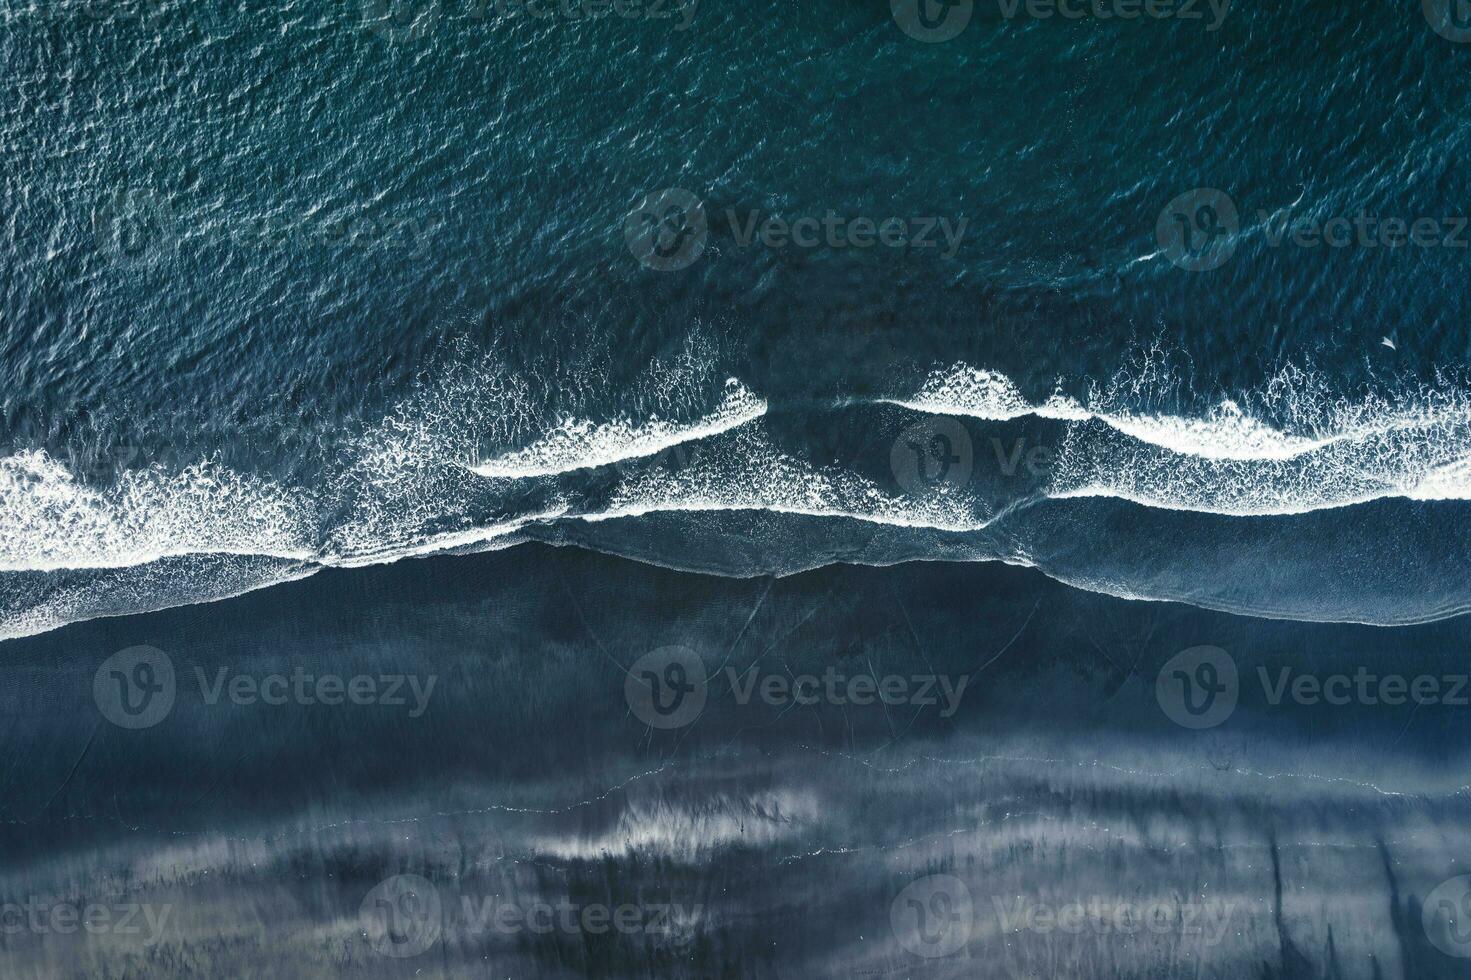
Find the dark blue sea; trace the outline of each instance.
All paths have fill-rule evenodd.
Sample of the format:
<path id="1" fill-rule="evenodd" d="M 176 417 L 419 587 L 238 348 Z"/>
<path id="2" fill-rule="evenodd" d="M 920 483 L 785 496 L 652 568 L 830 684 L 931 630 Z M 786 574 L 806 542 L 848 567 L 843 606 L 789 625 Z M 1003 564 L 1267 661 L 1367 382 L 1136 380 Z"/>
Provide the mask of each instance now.
<path id="1" fill-rule="evenodd" d="M 0 978 L 633 977 L 1439 978 L 1471 974 L 1471 83 L 1471 4 L 1464 0 L 820 0 L 788 5 L 696 0 L 0 0 L 0 666 Z"/>

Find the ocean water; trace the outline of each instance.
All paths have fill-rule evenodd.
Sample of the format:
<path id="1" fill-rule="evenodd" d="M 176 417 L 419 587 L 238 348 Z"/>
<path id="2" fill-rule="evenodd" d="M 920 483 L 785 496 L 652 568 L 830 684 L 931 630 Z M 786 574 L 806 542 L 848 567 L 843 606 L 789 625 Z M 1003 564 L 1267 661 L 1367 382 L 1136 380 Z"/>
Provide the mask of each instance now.
<path id="1" fill-rule="evenodd" d="M 763 5 L 711 0 L 190 0 L 10 0 L 0 5 L 5 271 L 0 291 L 0 652 L 10 664 L 0 917 L 3 976 L 1465 976 L 1464 712 L 1452 693 L 1464 655 L 1471 536 L 1470 221 L 1471 19 L 1461 0 L 1334 3 L 905 0 Z M 564 903 L 661 915 L 663 928 L 488 926 L 482 911 Z M 174 916 L 149 933 L 57 928 L 51 913 L 95 897 Z M 1436 680 L 1437 696 L 1393 704 L 1359 672 Z M 859 706 L 846 685 L 855 675 L 914 686 Z M 298 673 L 375 682 L 333 703 Z M 1346 703 L 1324 701 L 1326 679 L 1347 675 Z M 1162 928 L 1118 926 L 1158 911 Z"/>

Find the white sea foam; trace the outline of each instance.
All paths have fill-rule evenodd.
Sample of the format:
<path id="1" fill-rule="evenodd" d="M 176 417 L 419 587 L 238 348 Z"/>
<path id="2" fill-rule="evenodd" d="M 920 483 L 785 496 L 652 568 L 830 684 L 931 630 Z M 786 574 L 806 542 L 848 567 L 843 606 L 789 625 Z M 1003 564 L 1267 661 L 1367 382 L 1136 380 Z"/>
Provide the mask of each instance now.
<path id="1" fill-rule="evenodd" d="M 949 370 L 934 372 L 912 396 L 879 399 L 883 403 L 892 404 L 927 413 L 962 415 L 990 421 L 1006 421 L 1030 415 L 1059 420 L 1081 420 L 1093 417 L 1091 413 L 1074 399 L 1058 394 L 1039 404 L 1029 402 L 1010 378 L 994 371 L 957 365 Z"/>
<path id="2" fill-rule="evenodd" d="M 1011 379 L 994 371 L 960 365 L 932 374 L 914 395 L 881 401 L 928 413 L 959 415 L 994 421 L 1005 421 L 1029 416 L 1064 421 L 1098 420 L 1134 438 L 1182 454 L 1214 459 L 1288 459 L 1333 443 L 1367 434 L 1361 430 L 1318 437 L 1284 432 L 1246 413 L 1236 401 L 1224 400 L 1200 418 L 1130 412 L 1087 407 L 1074 398 L 1056 393 L 1040 403 L 1028 402 Z"/>
<path id="3" fill-rule="evenodd" d="M 897 527 L 963 532 L 986 528 L 992 517 L 977 500 L 943 486 L 927 497 L 899 497 L 850 471 L 819 469 L 776 448 L 758 426 L 742 430 L 709 447 L 700 467 L 672 472 L 657 470 L 646 473 L 622 486 L 603 510 L 574 516 L 592 522 L 664 512 L 723 511 L 757 511 L 804 516 L 846 518 Z"/>
<path id="4" fill-rule="evenodd" d="M 1030 416 L 1069 423 L 1055 450 L 1051 478 L 1043 493 L 1049 498 L 1112 497 L 1155 508 L 1241 516 L 1289 515 L 1353 505 L 1387 497 L 1471 500 L 1471 402 L 1457 391 L 1421 391 L 1396 401 L 1371 396 L 1352 403 L 1330 397 L 1303 372 L 1284 371 L 1256 400 L 1287 420 L 1288 424 L 1268 422 L 1239 401 L 1222 401 L 1200 417 L 1127 410 L 1116 388 L 1143 386 L 1137 378 L 1106 392 L 1094 391 L 1085 403 L 1058 393 L 1039 403 L 1028 402 L 1009 378 L 995 372 L 960 365 L 931 375 L 913 396 L 883 400 L 916 410 L 999 421 Z"/>
<path id="5" fill-rule="evenodd" d="M 322 559 L 325 565 L 348 568 L 379 564 L 387 564 L 408 558 L 419 557 L 451 551 L 474 550 L 496 550 L 520 542 L 516 534 L 530 524 L 555 520 L 566 513 L 567 508 L 563 506 L 550 510 L 487 526 L 391 541 L 369 548 L 338 556 L 329 556 Z"/>
<path id="6" fill-rule="evenodd" d="M 548 476 L 650 456 L 677 445 L 717 435 L 761 417 L 767 410 L 767 403 L 733 378 L 727 380 L 725 397 L 717 409 L 695 422 L 685 423 L 655 418 L 640 422 L 626 420 L 598 423 L 585 420 L 567 420 L 547 435 L 527 447 L 470 467 L 471 471 L 483 477 L 504 478 L 524 478 Z"/>
<path id="7" fill-rule="evenodd" d="M 1464 500 L 1471 499 L 1471 456 L 1466 456 L 1437 467 L 1427 473 L 1424 477 L 1407 495 L 1414 499 L 1425 500 Z"/>
<path id="8" fill-rule="evenodd" d="M 71 624 L 102 617 L 134 614 L 220 600 L 305 578 L 319 571 L 321 566 L 253 556 L 215 555 L 194 555 L 160 560 L 152 563 L 102 570 L 57 585 L 46 573 L 13 573 L 6 577 L 6 588 L 0 607 L 0 641 L 39 634 Z"/>
<path id="9" fill-rule="evenodd" d="M 151 467 L 123 473 L 110 488 L 90 487 L 45 453 L 30 450 L 0 460 L 0 573 L 34 578 L 10 591 L 23 598 L 0 609 L 0 637 L 28 635 L 82 619 L 210 600 L 331 566 L 357 567 L 448 551 L 515 546 L 538 526 L 571 520 L 595 523 L 666 513 L 767 512 L 958 536 L 1005 524 L 1008 509 L 1051 499 L 1110 498 L 1157 509 L 1237 516 L 1291 515 L 1394 497 L 1431 501 L 1471 499 L 1471 400 L 1453 385 L 1400 398 L 1332 396 L 1305 374 L 1286 372 L 1265 389 L 1192 415 L 1161 410 L 1170 399 L 1144 389 L 1160 380 L 1140 372 L 1078 398 L 1059 392 L 1032 402 L 1003 374 L 961 365 L 932 375 L 912 394 L 883 400 L 912 410 L 1001 422 L 1033 417 L 1057 423 L 1050 469 L 1011 501 L 1004 485 L 948 487 L 906 497 L 882 478 L 887 457 L 854 470 L 814 466 L 775 443 L 762 419 L 767 403 L 733 379 L 719 407 L 689 423 L 696 385 L 686 382 L 645 422 L 569 423 L 515 453 L 470 470 L 461 463 L 474 436 L 487 430 L 510 442 L 538 425 L 523 390 L 481 384 L 472 374 L 407 404 L 356 442 L 348 464 L 311 489 L 287 487 L 203 462 L 175 474 Z M 688 465 L 620 467 L 618 482 L 589 500 L 579 482 L 557 478 L 581 468 L 641 459 L 693 440 L 701 444 Z M 1113 568 L 1104 574 L 1116 595 L 1129 591 L 1130 575 Z M 974 554 L 1012 560 L 1030 544 L 1022 531 L 1005 554 Z M 917 549 L 948 546 L 914 534 Z M 772 564 L 800 564 L 800 556 L 776 556 Z M 485 476 L 545 478 L 524 484 Z"/>
<path id="10" fill-rule="evenodd" d="M 303 560 L 311 557 L 313 522 L 306 494 L 253 480 L 205 463 L 173 475 L 154 468 L 126 472 L 113 487 L 98 491 L 77 480 L 67 468 L 41 451 L 28 451 L 0 459 L 0 526 L 6 530 L 0 541 L 0 571 L 23 571 L 126 567 L 182 555 L 205 553 L 267 556 Z"/>

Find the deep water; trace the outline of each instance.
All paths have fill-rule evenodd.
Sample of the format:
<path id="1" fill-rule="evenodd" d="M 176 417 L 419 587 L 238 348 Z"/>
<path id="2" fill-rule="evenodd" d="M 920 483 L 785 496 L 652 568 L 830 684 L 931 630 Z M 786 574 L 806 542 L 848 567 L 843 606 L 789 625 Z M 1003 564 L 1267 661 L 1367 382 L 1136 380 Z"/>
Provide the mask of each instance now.
<path id="1" fill-rule="evenodd" d="M 1415 4 L 1242 4 L 1199 18 L 1006 17 L 1010 4 L 976 4 L 966 30 L 942 44 L 917 41 L 883 3 L 625 5 L 598 17 L 575 5 L 178 2 L 24 2 L 4 19 L 9 268 L 0 305 L 0 511 L 11 530 L 0 552 L 0 633 L 21 636 L 84 618 L 212 599 L 318 570 L 528 536 L 583 542 L 706 571 L 790 571 L 831 559 L 881 563 L 916 556 L 1024 562 L 1082 587 L 1280 616 L 1389 623 L 1438 618 L 1467 608 L 1462 576 L 1441 574 L 1464 551 L 1458 510 L 1359 506 L 1377 500 L 1465 500 L 1468 447 L 1463 211 L 1467 50 Z M 1252 564 L 1302 563 L 1303 571 L 1264 589 L 1253 572 L 1152 574 L 1136 554 L 1159 534 L 1115 531 L 1167 519 L 1131 507 L 1204 514 L 1183 535 L 1221 554 L 1236 544 L 1211 515 L 1264 518 Z M 905 480 L 906 431 L 932 414 L 969 420 L 959 457 L 1012 462 L 958 480 L 928 443 L 927 478 Z M 584 517 L 703 512 L 702 542 L 588 531 Z M 741 511 L 805 519 L 734 563 L 720 539 L 743 531 Z M 1315 524 L 1276 518 L 1336 508 L 1349 543 L 1322 542 Z M 698 240 L 659 224 L 678 201 L 700 213 Z M 1196 257 L 1168 238 L 1180 224 L 1217 237 Z M 637 243 L 652 230 L 683 252 L 655 265 Z"/>

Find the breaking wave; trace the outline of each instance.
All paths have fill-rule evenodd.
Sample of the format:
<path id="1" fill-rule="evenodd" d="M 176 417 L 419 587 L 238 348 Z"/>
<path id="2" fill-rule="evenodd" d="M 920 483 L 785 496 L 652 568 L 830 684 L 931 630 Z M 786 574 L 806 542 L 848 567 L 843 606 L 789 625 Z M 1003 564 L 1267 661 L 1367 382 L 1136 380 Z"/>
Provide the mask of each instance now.
<path id="1" fill-rule="evenodd" d="M 621 421 L 600 423 L 583 420 L 567 420 L 548 435 L 527 447 L 469 467 L 478 475 L 486 477 L 521 478 L 548 476 L 650 456 L 688 442 L 717 435 L 764 415 L 768 405 L 735 379 L 728 379 L 726 398 L 714 412 L 691 425 L 656 418 L 643 422 Z"/>
<path id="2" fill-rule="evenodd" d="M 1301 372 L 1285 372 L 1260 392 L 1187 411 L 1169 406 L 1136 375 L 1078 392 L 1028 399 L 1005 374 L 961 365 L 934 372 L 909 393 L 782 410 L 734 379 L 707 385 L 708 365 L 683 380 L 676 411 L 538 421 L 522 385 L 465 376 L 408 400 L 382 424 L 345 442 L 344 462 L 310 486 L 236 472 L 208 459 L 173 474 L 155 466 L 123 471 L 109 486 L 93 487 L 39 448 L 0 459 L 0 639 L 29 635 L 83 619 L 213 600 L 334 567 L 356 567 L 433 554 L 506 548 L 531 540 L 585 546 L 717 574 L 789 573 L 833 561 L 996 560 L 1032 566 L 1074 585 L 1131 598 L 1167 598 L 1257 615 L 1388 623 L 1440 618 L 1471 607 L 1463 586 L 1443 574 L 1468 522 L 1443 510 L 1471 498 L 1471 405 L 1456 386 L 1345 400 Z M 936 462 L 965 464 L 966 478 L 905 479 L 893 450 L 916 425 L 947 434 Z M 1002 437 L 1047 450 L 1047 465 L 1028 474 L 986 464 L 986 441 L 1001 449 Z M 858 449 L 845 459 L 818 452 L 801 436 L 816 428 Z M 487 430 L 507 449 L 476 460 Z M 700 389 L 714 394 L 703 411 L 693 404 Z"/>

